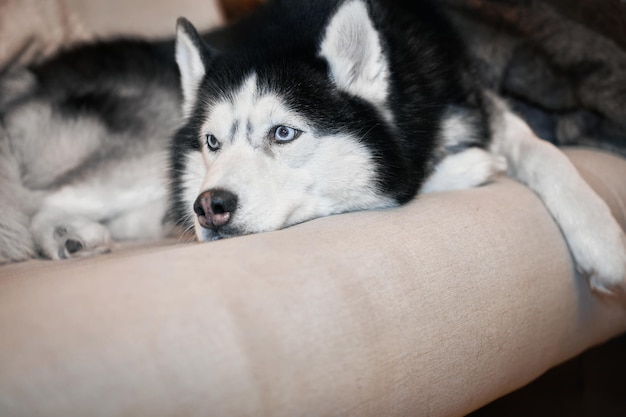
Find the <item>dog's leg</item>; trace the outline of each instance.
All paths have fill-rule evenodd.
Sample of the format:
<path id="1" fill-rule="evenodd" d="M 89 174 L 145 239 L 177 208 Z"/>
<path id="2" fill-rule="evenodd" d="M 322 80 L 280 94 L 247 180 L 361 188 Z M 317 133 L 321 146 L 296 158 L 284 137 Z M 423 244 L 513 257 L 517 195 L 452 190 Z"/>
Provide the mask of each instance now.
<path id="1" fill-rule="evenodd" d="M 112 237 L 115 241 L 128 240 L 152 240 L 162 238 L 168 235 L 171 231 L 172 227 L 164 222 L 164 218 L 167 210 L 167 202 L 166 198 L 155 198 L 155 200 L 141 206 L 126 211 L 114 218 L 104 222 Z"/>
<path id="2" fill-rule="evenodd" d="M 472 188 L 488 183 L 498 174 L 506 171 L 506 162 L 505 158 L 486 151 L 483 149 L 473 147 L 463 151 L 447 156 L 435 167 L 434 171 L 427 179 L 420 189 L 420 193 L 448 191 Z"/>
<path id="3" fill-rule="evenodd" d="M 85 217 L 50 208 L 46 208 L 39 211 L 33 218 L 31 225 L 31 231 L 36 246 L 41 256 L 51 259 L 63 259 L 96 255 L 110 251 L 112 247 L 112 240 L 108 229 L 103 225 Z"/>
<path id="4" fill-rule="evenodd" d="M 587 184 L 567 157 L 555 146 L 538 138 L 521 118 L 506 109 L 503 104 L 496 102 L 500 110 L 494 123 L 492 151 L 507 158 L 509 175 L 528 185 L 541 199 L 559 226 L 568 244 L 579 271 L 588 278 L 592 288 L 603 293 L 614 293 L 626 290 L 626 242 L 623 231 L 612 215 L 608 206 Z"/>

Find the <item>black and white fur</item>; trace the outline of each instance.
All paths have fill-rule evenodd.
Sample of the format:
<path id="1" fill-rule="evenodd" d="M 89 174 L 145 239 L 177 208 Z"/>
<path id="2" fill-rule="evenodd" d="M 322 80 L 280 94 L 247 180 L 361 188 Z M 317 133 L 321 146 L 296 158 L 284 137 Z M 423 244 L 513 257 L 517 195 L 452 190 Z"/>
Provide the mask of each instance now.
<path id="1" fill-rule="evenodd" d="M 480 78 L 472 55 L 448 16 L 428 1 L 324 0 L 275 0 L 231 30 L 230 42 L 207 45 L 187 20 L 180 20 L 174 56 L 180 72 L 181 92 L 171 86 L 171 80 L 151 79 L 138 71 L 142 93 L 137 95 L 134 83 L 111 84 L 103 89 L 117 101 L 147 99 L 150 103 L 135 102 L 101 112 L 135 108 L 128 126 L 142 125 L 136 130 L 121 128 L 124 161 L 142 167 L 141 176 L 132 173 L 127 180 L 102 181 L 121 172 L 105 153 L 85 151 L 89 158 L 77 156 L 78 165 L 43 176 L 50 179 L 37 189 L 24 179 L 22 159 L 13 169 L 11 184 L 32 203 L 28 211 L 0 222 L 0 250 L 7 261 L 27 257 L 36 249 L 49 257 L 61 257 L 109 248 L 109 234 L 115 239 L 139 220 L 158 220 L 128 237 L 159 235 L 164 187 L 158 180 L 166 137 L 178 127 L 169 149 L 171 210 L 170 218 L 186 227 L 193 227 L 198 240 L 204 241 L 275 230 L 318 217 L 355 210 L 391 207 L 410 201 L 417 193 L 460 189 L 482 185 L 504 170 L 533 189 L 542 199 L 561 228 L 579 269 L 589 276 L 592 288 L 606 293 L 623 288 L 626 275 L 626 251 L 623 233 L 606 205 L 582 179 L 568 159 L 550 143 L 539 140 L 523 119 L 511 111 L 488 80 Z M 13 111 L 5 113 L 4 125 L 11 148 L 17 140 L 37 136 L 12 119 L 36 105 L 40 83 L 27 98 L 13 101 Z M 73 83 L 45 96 L 53 126 L 57 117 L 65 128 L 90 122 L 81 109 L 57 115 L 59 102 L 51 99 L 74 89 Z M 115 212 L 110 201 L 126 193 L 136 197 L 119 204 Z M 148 129 L 142 113 L 156 110 L 153 129 Z M 176 109 L 160 108 L 154 102 L 180 104 Z M 11 255 L 16 246 L 31 248 L 20 256 Z M 127 222 L 125 213 L 141 213 L 136 217 Z M 3 157 L 19 155 L 12 147 Z M 158 173 L 143 169 L 150 164 Z M 41 181 L 42 175 L 26 174 Z M 148 183 L 138 185 L 145 174 Z"/>
<path id="2" fill-rule="evenodd" d="M 80 48 L 60 55 L 43 64 L 24 70 L 12 70 L 0 80 L 2 119 L 0 143 L 0 263 L 23 260 L 37 255 L 53 259 L 90 255 L 107 251 L 115 240 L 157 237 L 164 234 L 163 218 L 167 208 L 167 149 L 173 133 L 181 124 L 180 98 L 177 69 L 170 57 L 174 54 L 173 44 L 148 44 L 138 41 L 119 41 Z"/>

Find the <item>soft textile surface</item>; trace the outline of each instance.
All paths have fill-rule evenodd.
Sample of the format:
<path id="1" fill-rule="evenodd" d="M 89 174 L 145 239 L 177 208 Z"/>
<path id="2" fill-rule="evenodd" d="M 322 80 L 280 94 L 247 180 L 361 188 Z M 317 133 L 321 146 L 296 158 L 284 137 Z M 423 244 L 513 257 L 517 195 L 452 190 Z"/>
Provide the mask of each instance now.
<path id="1" fill-rule="evenodd" d="M 77 40 L 88 38 L 88 33 L 78 20 L 74 12 L 68 7 L 64 0 L 0 0 L 0 68 L 8 64 L 23 64 L 48 56 L 62 45 Z"/>
<path id="2" fill-rule="evenodd" d="M 199 30 L 205 30 L 219 25 L 222 21 L 221 11 L 216 0 L 108 0 L 104 1 L 84 0 L 66 0 L 69 5 L 89 28 L 91 32 L 98 37 L 103 37 L 115 35 L 140 35 L 146 37 L 153 37 L 172 36 L 175 31 L 175 22 L 178 17 L 184 16 L 193 21 Z"/>
<path id="3" fill-rule="evenodd" d="M 211 243 L 129 250 L 94 259 L 65 262 L 38 261 L 0 268 L 0 416 L 175 416 L 460 416 L 534 379 L 550 367 L 626 330 L 626 305 L 590 295 L 586 283 L 575 277 L 565 244 L 558 229 L 536 196 L 523 186 L 506 178 L 489 186 L 466 191 L 425 196 L 404 207 L 391 210 L 355 213 L 312 221 L 287 230 Z M 607 154 L 579 150 L 569 152 L 593 185 L 606 197 L 623 226 L 626 219 L 626 161 Z"/>

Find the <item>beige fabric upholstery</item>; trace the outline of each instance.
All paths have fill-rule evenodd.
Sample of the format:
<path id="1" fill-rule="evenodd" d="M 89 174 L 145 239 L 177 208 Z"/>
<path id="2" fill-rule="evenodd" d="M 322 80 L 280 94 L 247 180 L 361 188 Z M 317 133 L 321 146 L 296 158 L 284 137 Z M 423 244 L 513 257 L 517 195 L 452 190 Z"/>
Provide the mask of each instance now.
<path id="1" fill-rule="evenodd" d="M 584 281 L 574 276 L 567 248 L 556 226 L 536 196 L 520 184 L 504 178 L 491 185 L 477 189 L 421 197 L 405 207 L 391 210 L 354 213 L 311 221 L 287 230 L 206 244 L 184 244 L 127 250 L 94 259 L 63 262 L 37 261 L 0 268 L 0 415 L 5 416 L 319 416 L 460 416 L 532 380 L 551 367 L 626 330 L 626 304 L 591 296 Z M 626 218 L 626 160 L 594 151 L 574 150 L 569 153 L 593 185 L 608 201 L 623 226 Z"/>
<path id="2" fill-rule="evenodd" d="M 24 64 L 49 55 L 63 45 L 73 41 L 87 39 L 88 33 L 76 17 L 73 11 L 69 9 L 63 0 L 0 0 L 0 68 L 6 64 Z"/>
<path id="3" fill-rule="evenodd" d="M 189 18 L 199 30 L 205 30 L 216 26 L 222 22 L 222 16 L 216 0 L 108 0 L 104 1 L 84 0 L 65 0 L 94 35 L 98 37 L 103 37 L 115 35 L 138 35 L 150 37 L 170 36 L 174 34 L 176 19 L 181 16 Z"/>

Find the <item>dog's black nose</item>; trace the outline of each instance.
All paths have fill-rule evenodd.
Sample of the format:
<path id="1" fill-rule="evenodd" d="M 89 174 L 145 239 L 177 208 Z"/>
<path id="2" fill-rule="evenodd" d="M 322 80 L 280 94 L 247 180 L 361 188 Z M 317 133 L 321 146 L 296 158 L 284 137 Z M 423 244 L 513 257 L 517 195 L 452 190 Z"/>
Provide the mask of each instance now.
<path id="1" fill-rule="evenodd" d="M 237 206 L 238 199 L 236 195 L 229 191 L 222 189 L 213 189 L 204 192 L 199 195 L 194 205 L 194 210 L 198 217 L 198 221 L 202 227 L 214 230 L 227 224 L 232 218 Z"/>

